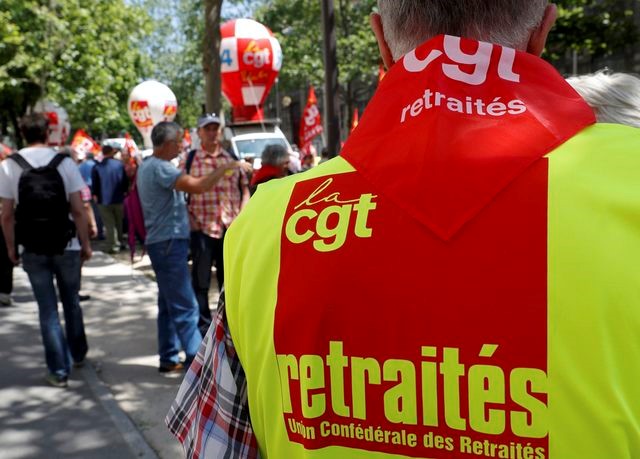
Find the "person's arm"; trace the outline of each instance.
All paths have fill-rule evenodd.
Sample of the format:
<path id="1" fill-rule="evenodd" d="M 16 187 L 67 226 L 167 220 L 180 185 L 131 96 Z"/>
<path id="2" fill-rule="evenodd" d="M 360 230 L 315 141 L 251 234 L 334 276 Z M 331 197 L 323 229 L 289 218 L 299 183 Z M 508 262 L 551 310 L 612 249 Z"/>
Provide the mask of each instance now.
<path id="1" fill-rule="evenodd" d="M 98 233 L 97 226 L 93 209 L 91 205 L 91 201 L 83 201 L 83 205 L 88 222 L 88 226 L 89 236 L 92 239 L 96 237 Z"/>
<path id="2" fill-rule="evenodd" d="M 219 167 L 209 174 L 199 177 L 194 177 L 187 174 L 183 174 L 179 176 L 175 183 L 175 189 L 192 194 L 200 194 L 212 189 L 227 172 L 237 168 L 247 169 L 250 165 L 243 161 L 233 161 Z"/>
<path id="3" fill-rule="evenodd" d="M 249 183 L 249 179 L 246 171 L 242 170 L 240 173 L 240 184 L 242 196 L 241 197 L 241 208 L 243 208 L 248 202 L 251 196 L 255 191 L 250 189 Z"/>
<path id="4" fill-rule="evenodd" d="M 213 457 L 226 457 L 238 459 L 255 459 L 260 457 L 256 439 L 250 422 L 247 387 L 245 374 L 238 357 L 228 327 L 225 309 L 225 296 L 223 291 L 220 297 L 214 324 L 210 327 L 192 364 L 188 370 L 165 421 L 169 429 L 182 444 L 187 458 L 192 459 L 197 450 L 201 452 L 206 450 Z"/>
<path id="5" fill-rule="evenodd" d="M 2 198 L 2 205 L 1 224 L 7 248 L 8 257 L 16 266 L 19 262 L 19 257 L 16 252 L 15 241 L 15 211 L 14 206 L 16 202 L 12 199 Z"/>
<path id="6" fill-rule="evenodd" d="M 89 260 L 92 255 L 92 251 L 89 238 L 89 230 L 86 213 L 84 207 L 80 191 L 76 191 L 69 195 L 69 200 L 71 209 L 71 213 L 76 227 L 77 233 L 81 246 L 81 258 L 83 262 Z"/>

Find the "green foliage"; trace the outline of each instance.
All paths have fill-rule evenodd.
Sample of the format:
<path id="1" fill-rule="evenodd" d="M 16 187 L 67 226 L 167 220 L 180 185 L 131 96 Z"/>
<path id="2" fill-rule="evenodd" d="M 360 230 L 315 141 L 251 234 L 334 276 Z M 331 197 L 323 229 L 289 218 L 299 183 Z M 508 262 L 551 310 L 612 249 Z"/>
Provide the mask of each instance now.
<path id="1" fill-rule="evenodd" d="M 638 28 L 634 21 L 634 7 L 638 8 L 638 0 L 560 0 L 556 2 L 558 6 L 558 19 L 555 27 L 548 41 L 547 52 L 552 61 L 560 59 L 569 50 L 574 50 L 581 54 L 590 56 L 593 58 L 612 54 L 638 42 L 639 36 Z"/>
<path id="2" fill-rule="evenodd" d="M 305 87 L 308 83 L 320 86 L 324 80 L 324 67 L 322 51 L 322 29 L 320 1 L 315 0 L 270 0 L 256 11 L 257 20 L 270 27 L 278 39 L 283 49 L 284 61 L 280 76 L 281 87 L 290 90 Z M 375 4 L 375 0 L 359 0 L 355 1 L 341 0 L 335 5 L 336 17 L 336 34 L 339 74 L 339 82 L 345 86 L 357 81 L 363 82 L 372 80 L 377 73 L 378 61 L 377 47 L 369 25 L 369 16 Z"/>
<path id="3" fill-rule="evenodd" d="M 89 3 L 78 0 L 4 0 L 0 23 L 0 117 L 5 123 L 20 116 L 41 97 L 57 102 L 68 111 L 73 129 L 82 128 L 94 133 L 111 133 L 132 128 L 127 111 L 126 103 L 130 89 L 139 81 L 142 69 L 149 64 L 139 46 L 140 40 L 149 30 L 148 16 L 143 10 L 127 4 L 122 0 L 93 0 Z"/>
<path id="4" fill-rule="evenodd" d="M 204 23 L 204 7 L 203 0 L 138 0 L 138 5 L 145 10 L 152 20 L 152 31 L 142 40 L 142 48 L 150 59 L 150 65 L 145 68 L 144 79 L 155 79 L 169 86 L 176 96 L 179 107 L 176 121 L 185 127 L 194 126 L 197 118 L 201 112 L 204 101 L 202 62 Z"/>

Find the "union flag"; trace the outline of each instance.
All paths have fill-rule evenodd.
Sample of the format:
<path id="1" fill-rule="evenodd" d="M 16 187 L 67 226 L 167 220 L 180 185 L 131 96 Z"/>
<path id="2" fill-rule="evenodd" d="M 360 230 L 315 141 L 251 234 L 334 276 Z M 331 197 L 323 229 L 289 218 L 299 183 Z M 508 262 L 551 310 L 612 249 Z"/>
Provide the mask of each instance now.
<path id="1" fill-rule="evenodd" d="M 317 135 L 322 134 L 323 130 L 321 115 L 317 105 L 317 96 L 316 98 L 314 87 L 310 87 L 306 106 L 300 124 L 300 129 L 299 134 L 301 151 L 308 152 L 311 142 Z"/>
<path id="2" fill-rule="evenodd" d="M 93 139 L 82 129 L 78 129 L 75 134 L 72 141 L 71 145 L 78 153 L 82 153 L 86 154 L 91 153 L 97 154 L 101 152 L 101 148 L 99 144 Z"/>

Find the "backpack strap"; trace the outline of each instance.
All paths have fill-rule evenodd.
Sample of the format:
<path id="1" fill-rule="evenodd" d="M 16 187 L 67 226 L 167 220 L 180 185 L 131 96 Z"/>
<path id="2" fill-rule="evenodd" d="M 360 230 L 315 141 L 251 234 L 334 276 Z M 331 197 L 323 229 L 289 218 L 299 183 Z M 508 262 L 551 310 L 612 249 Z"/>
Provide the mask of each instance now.
<path id="1" fill-rule="evenodd" d="M 9 158 L 7 159 L 11 159 L 19 165 L 22 169 L 26 171 L 27 170 L 33 169 L 32 165 L 27 161 L 18 153 L 15 153 L 7 157 Z"/>
<path id="2" fill-rule="evenodd" d="M 56 168 L 61 164 L 63 160 L 70 157 L 68 154 L 62 153 L 57 153 L 51 161 L 49 162 L 48 167 L 55 168 Z"/>
<path id="3" fill-rule="evenodd" d="M 193 149 L 188 152 L 187 158 L 185 164 L 185 172 L 190 175 L 190 172 L 197 150 Z"/>
<path id="4" fill-rule="evenodd" d="M 185 164 L 185 172 L 186 174 L 190 174 L 190 172 L 197 150 L 193 149 L 188 152 L 187 158 Z M 189 193 L 185 193 L 185 201 L 187 205 L 190 204 L 190 195 Z"/>

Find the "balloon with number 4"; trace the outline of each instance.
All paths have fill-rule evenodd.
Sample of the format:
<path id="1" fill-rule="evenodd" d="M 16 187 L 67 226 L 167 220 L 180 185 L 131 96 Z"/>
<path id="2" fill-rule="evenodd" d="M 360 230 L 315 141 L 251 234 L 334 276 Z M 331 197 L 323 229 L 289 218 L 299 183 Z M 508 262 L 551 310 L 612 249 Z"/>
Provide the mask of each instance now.
<path id="1" fill-rule="evenodd" d="M 282 51 L 279 43 L 271 31 L 263 25 L 255 21 L 247 19 L 238 19 L 227 22 L 221 26 L 221 39 L 220 50 L 223 93 L 232 105 L 234 121 L 263 120 L 263 105 L 271 87 L 276 79 L 282 64 Z"/>
<path id="2" fill-rule="evenodd" d="M 162 121 L 173 121 L 177 113 L 178 106 L 176 97 L 169 87 L 157 81 L 149 80 L 138 85 L 131 91 L 128 101 L 128 109 L 130 117 L 143 138 L 145 148 L 152 148 L 151 137 L 151 132 L 154 126 Z"/>

